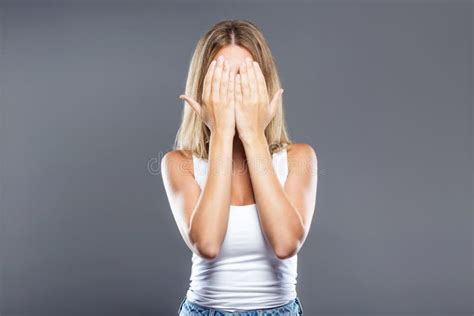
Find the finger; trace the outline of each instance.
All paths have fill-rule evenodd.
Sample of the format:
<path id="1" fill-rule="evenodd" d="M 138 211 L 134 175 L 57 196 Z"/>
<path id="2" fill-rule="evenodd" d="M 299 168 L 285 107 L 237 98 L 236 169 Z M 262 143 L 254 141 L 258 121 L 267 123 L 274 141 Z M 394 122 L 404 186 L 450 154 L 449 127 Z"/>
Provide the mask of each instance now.
<path id="1" fill-rule="evenodd" d="M 231 106 L 235 104 L 235 75 L 232 73 L 229 74 L 228 92 L 228 98 L 230 102 L 229 103 Z"/>
<path id="2" fill-rule="evenodd" d="M 236 107 L 242 103 L 243 96 L 242 91 L 241 78 L 241 74 L 237 74 L 235 78 L 235 88 L 234 92 L 235 96 L 235 107 Z"/>
<path id="3" fill-rule="evenodd" d="M 250 94 L 249 85 L 248 74 L 246 65 L 245 60 L 243 63 L 242 61 L 240 72 L 240 84 L 242 92 L 242 98 L 245 99 L 249 98 Z"/>
<path id="4" fill-rule="evenodd" d="M 212 82 L 212 89 L 211 94 L 215 100 L 218 100 L 219 98 L 220 83 L 222 74 L 223 62 L 224 59 L 222 55 L 220 55 L 217 60 L 217 63 Z"/>
<path id="5" fill-rule="evenodd" d="M 255 98 L 258 98 L 258 90 L 256 76 L 255 74 L 253 65 L 252 60 L 249 56 L 245 60 L 247 68 L 248 80 L 250 95 Z"/>
<path id="6" fill-rule="evenodd" d="M 213 74 L 215 69 L 216 62 L 217 61 L 213 60 L 208 68 L 206 75 L 204 79 L 203 94 L 203 98 L 204 100 L 208 100 L 210 96 L 212 86 L 211 86 Z"/>
<path id="7" fill-rule="evenodd" d="M 180 99 L 185 101 L 186 103 L 190 105 L 193 110 L 197 113 L 200 118 L 201 114 L 201 108 L 200 104 L 193 99 L 185 95 L 180 95 L 179 97 Z"/>
<path id="8" fill-rule="evenodd" d="M 230 68 L 228 63 L 227 60 L 224 60 L 223 66 L 223 70 L 221 79 L 220 92 L 220 96 L 221 100 L 223 100 L 227 101 L 228 89 L 228 85 Z"/>
<path id="9" fill-rule="evenodd" d="M 259 95 L 266 100 L 268 100 L 268 95 L 265 78 L 262 72 L 259 64 L 255 61 L 253 63 L 254 69 L 257 79 L 257 86 Z"/>

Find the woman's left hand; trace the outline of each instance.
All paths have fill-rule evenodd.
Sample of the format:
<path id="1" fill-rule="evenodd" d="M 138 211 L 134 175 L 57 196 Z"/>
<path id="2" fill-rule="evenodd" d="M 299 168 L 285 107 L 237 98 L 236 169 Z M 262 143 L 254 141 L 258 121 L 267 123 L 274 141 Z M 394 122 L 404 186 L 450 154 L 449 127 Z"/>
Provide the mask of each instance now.
<path id="1" fill-rule="evenodd" d="M 279 99 L 283 93 L 283 89 L 280 89 L 275 93 L 270 103 L 265 79 L 258 63 L 247 57 L 245 61 L 240 64 L 240 74 L 236 74 L 235 91 L 235 116 L 237 131 L 242 142 L 248 142 L 264 134 L 265 129 L 270 122 L 274 117 Z"/>

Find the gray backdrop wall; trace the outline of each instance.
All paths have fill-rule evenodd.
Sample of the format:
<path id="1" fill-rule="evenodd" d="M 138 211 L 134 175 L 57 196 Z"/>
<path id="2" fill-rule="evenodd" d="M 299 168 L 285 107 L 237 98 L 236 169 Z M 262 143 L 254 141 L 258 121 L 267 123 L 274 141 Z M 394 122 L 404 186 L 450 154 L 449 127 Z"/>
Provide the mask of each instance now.
<path id="1" fill-rule="evenodd" d="M 298 290 L 306 315 L 344 314 L 473 314 L 472 218 L 472 24 L 473 4 L 469 1 L 377 1 L 209 3 L 88 3 L 72 2 L 41 4 L 21 0 L 0 5 L 1 44 L 0 147 L 1 152 L 0 259 L 0 315 L 174 315 L 188 285 L 192 255 L 180 237 L 166 198 L 159 168 L 160 158 L 171 149 L 183 106 L 177 95 L 183 92 L 188 63 L 198 37 L 220 19 L 246 18 L 260 26 L 274 52 L 282 79 L 289 131 L 295 141 L 312 144 L 319 157 L 319 182 L 316 212 L 309 237 L 299 255 Z"/>

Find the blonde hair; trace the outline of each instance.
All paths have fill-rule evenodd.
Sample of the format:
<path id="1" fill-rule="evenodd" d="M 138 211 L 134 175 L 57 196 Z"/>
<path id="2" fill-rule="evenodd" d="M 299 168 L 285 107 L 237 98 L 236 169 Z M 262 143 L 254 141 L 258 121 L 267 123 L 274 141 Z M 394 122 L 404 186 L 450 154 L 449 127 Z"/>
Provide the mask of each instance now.
<path id="1" fill-rule="evenodd" d="M 203 83 L 208 67 L 220 49 L 228 45 L 238 45 L 248 50 L 254 59 L 260 66 L 266 81 L 270 101 L 276 92 L 280 89 L 281 85 L 274 58 L 260 30 L 252 23 L 246 20 L 224 20 L 215 24 L 199 39 L 190 63 L 185 90 L 185 94 L 202 104 Z M 184 106 L 181 123 L 175 139 L 174 149 L 189 150 L 200 158 L 208 159 L 209 149 L 210 130 L 189 104 L 184 101 Z M 278 152 L 292 143 L 287 132 L 282 101 L 279 101 L 274 117 L 265 129 L 265 134 L 268 144 L 270 153 Z"/>

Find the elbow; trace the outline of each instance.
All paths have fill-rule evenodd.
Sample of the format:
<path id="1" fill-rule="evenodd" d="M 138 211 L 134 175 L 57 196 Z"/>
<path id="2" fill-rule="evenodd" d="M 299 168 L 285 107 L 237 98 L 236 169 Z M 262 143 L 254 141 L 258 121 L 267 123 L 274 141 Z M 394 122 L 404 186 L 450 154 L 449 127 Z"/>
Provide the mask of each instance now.
<path id="1" fill-rule="evenodd" d="M 220 251 L 219 247 L 211 245 L 202 245 L 198 243 L 194 245 L 199 255 L 200 256 L 205 259 L 209 260 L 213 260 L 214 259 L 218 256 Z"/>
<path id="2" fill-rule="evenodd" d="M 276 256 L 278 259 L 282 260 L 290 258 L 294 256 L 298 253 L 299 249 L 299 243 L 297 240 L 295 243 L 284 245 L 278 246 L 280 247 L 275 247 L 274 251 Z"/>
<path id="3" fill-rule="evenodd" d="M 290 258 L 297 254 L 297 248 L 284 248 L 286 249 L 281 249 L 275 250 L 275 254 L 278 259 L 282 260 Z"/>
<path id="4" fill-rule="evenodd" d="M 210 260 L 214 259 L 218 256 L 220 251 L 220 247 L 214 242 L 213 242 L 206 240 L 202 240 L 191 233 L 188 234 L 191 243 L 199 256 L 205 259 Z"/>
<path id="5" fill-rule="evenodd" d="M 283 238 L 278 244 L 273 247 L 276 257 L 282 260 L 287 259 L 296 255 L 301 247 L 304 241 L 305 237 L 305 232 L 303 227 L 297 236 L 287 237 Z"/>

